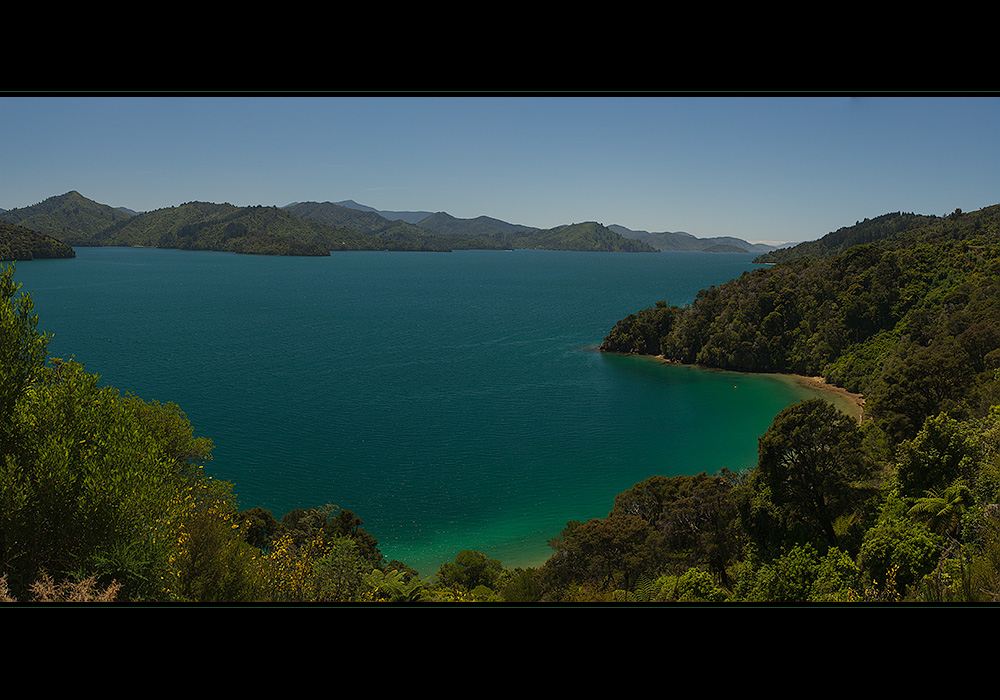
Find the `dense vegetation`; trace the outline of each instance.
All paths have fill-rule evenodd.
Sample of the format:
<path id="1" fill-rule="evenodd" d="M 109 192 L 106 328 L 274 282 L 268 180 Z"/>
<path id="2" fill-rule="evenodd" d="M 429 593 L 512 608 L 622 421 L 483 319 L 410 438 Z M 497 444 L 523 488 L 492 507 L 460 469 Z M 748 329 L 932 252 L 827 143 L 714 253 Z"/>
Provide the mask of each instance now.
<path id="1" fill-rule="evenodd" d="M 31 260 L 37 258 L 70 258 L 75 257 L 75 251 L 68 245 L 50 236 L 16 225 L 0 221 L 0 261 Z"/>
<path id="2" fill-rule="evenodd" d="M 762 601 L 853 600 L 994 601 L 1000 593 L 1000 282 L 1000 206 L 974 212 L 934 218 L 895 214 L 835 232 L 819 242 L 783 252 L 784 261 L 699 293 L 693 303 L 682 308 L 661 302 L 621 320 L 602 342 L 603 351 L 661 355 L 667 360 L 726 369 L 821 375 L 834 384 L 865 394 L 865 420 L 857 426 L 820 400 L 798 403 L 781 413 L 761 439 L 757 468 L 749 473 L 713 476 L 721 497 L 700 499 L 696 513 L 711 520 L 688 521 L 694 533 L 726 533 L 709 544 L 679 551 L 698 553 L 689 569 L 676 575 L 698 577 L 705 589 L 688 597 Z M 603 579 L 575 579 L 605 596 L 611 586 L 639 595 L 633 580 L 641 574 L 646 582 L 662 580 L 663 566 L 653 558 L 632 570 L 628 581 L 621 570 Z M 662 481 L 653 479 L 635 488 L 658 505 L 647 536 L 670 534 L 674 510 L 647 494 Z M 618 500 L 609 518 L 587 526 L 608 529 L 629 519 Z M 563 546 L 574 549 L 576 528 L 569 528 Z M 647 545 L 647 557 L 661 548 Z"/>
<path id="3" fill-rule="evenodd" d="M 842 250 L 835 239 L 701 293 L 685 308 L 658 303 L 623 320 L 607 335 L 602 350 L 657 355 L 676 361 L 737 370 L 817 374 L 866 396 L 865 419 L 859 423 L 820 398 L 799 402 L 781 412 L 759 441 L 757 466 L 748 472 L 649 477 L 616 497 L 608 517 L 571 523 L 549 542 L 554 554 L 539 568 L 511 569 L 477 551 L 460 552 L 431 578 L 421 579 L 402 562 L 388 562 L 356 514 L 332 506 L 294 511 L 278 519 L 264 509 L 239 510 L 233 487 L 205 474 L 212 443 L 196 436 L 178 406 L 154 404 L 103 386 L 77 364 L 49 358 L 29 296 L 18 293 L 10 267 L 0 279 L 0 598 L 207 602 L 375 602 L 458 601 L 522 603 L 657 602 L 741 603 L 894 602 L 996 602 L 1000 589 L 1000 206 L 976 212 L 904 222 L 910 215 L 890 215 L 879 223 L 882 233 Z M 837 238 L 868 234 L 842 229 Z"/>
<path id="4" fill-rule="evenodd" d="M 253 254 L 326 256 L 333 250 L 371 250 L 383 247 L 377 239 L 348 229 L 336 228 L 304 220 L 276 207 L 239 207 L 228 204 L 191 202 L 175 207 L 170 207 L 141 214 L 103 230 L 89 240 L 89 245 L 124 245 L 195 250 L 209 250 Z"/>

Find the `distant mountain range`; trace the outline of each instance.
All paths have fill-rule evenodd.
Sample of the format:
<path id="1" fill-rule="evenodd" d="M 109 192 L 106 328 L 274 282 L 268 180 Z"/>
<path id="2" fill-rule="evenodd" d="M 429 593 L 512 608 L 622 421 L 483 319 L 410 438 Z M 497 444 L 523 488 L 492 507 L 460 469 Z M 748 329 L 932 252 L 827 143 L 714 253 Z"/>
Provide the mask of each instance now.
<path id="1" fill-rule="evenodd" d="M 775 248 L 728 237 L 701 239 L 686 233 L 651 233 L 591 222 L 576 223 L 545 229 L 506 222 L 486 216 L 462 220 L 443 212 L 409 211 L 380 211 L 347 199 L 340 202 L 298 202 L 283 206 L 247 206 L 194 202 L 141 213 L 96 202 L 73 190 L 24 208 L 0 210 L 0 220 L 50 237 L 69 246 L 139 246 L 278 255 L 328 255 L 335 250 L 373 250 L 446 251 L 462 249 L 536 249 L 615 252 L 653 252 L 672 250 L 723 252 L 767 252 Z"/>
<path id="2" fill-rule="evenodd" d="M 659 250 L 664 251 L 738 252 L 751 252 L 762 253 L 774 250 L 778 247 L 766 244 L 754 244 L 738 238 L 728 237 L 698 238 L 686 232 L 661 232 L 653 233 L 645 231 L 634 231 L 619 225 L 610 225 L 610 229 L 625 237 L 642 241 Z"/>

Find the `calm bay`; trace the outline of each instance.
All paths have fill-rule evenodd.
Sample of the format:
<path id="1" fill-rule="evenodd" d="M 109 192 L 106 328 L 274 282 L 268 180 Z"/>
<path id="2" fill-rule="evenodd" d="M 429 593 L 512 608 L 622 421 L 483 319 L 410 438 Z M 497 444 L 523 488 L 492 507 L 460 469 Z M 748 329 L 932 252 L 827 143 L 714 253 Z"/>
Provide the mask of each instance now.
<path id="1" fill-rule="evenodd" d="M 329 257 L 273 257 L 136 248 L 77 248 L 77 259 L 18 262 L 15 278 L 34 299 L 40 329 L 53 334 L 50 355 L 75 359 L 124 393 L 181 406 L 199 435 L 216 444 L 209 472 L 232 483 L 242 508 L 262 506 L 279 518 L 290 510 L 334 504 L 358 514 L 388 559 L 402 560 L 428 577 L 463 549 L 475 549 L 510 566 L 540 565 L 552 553 L 546 543 L 570 521 L 607 516 L 616 494 L 654 474 L 678 475 L 746 468 L 755 463 L 757 440 L 781 408 L 817 392 L 774 376 L 729 373 L 662 364 L 653 359 L 602 354 L 595 349 L 618 320 L 660 300 L 688 304 L 699 290 L 755 268 L 751 254 L 670 253 L 618 254 L 537 251 L 458 251 L 451 253 L 338 252 Z"/>

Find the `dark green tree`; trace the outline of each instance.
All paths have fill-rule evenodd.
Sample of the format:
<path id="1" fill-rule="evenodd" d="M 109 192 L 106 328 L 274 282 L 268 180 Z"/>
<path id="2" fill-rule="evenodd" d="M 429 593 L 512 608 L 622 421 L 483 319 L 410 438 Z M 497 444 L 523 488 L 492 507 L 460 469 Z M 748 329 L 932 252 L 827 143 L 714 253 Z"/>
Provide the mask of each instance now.
<path id="1" fill-rule="evenodd" d="M 239 520 L 242 524 L 245 542 L 258 548 L 263 549 L 269 546 L 273 537 L 281 530 L 281 524 L 270 511 L 260 507 L 256 507 L 244 511 L 240 511 Z"/>
<path id="2" fill-rule="evenodd" d="M 503 566 L 499 560 L 489 558 L 477 551 L 465 550 L 457 555 L 454 562 L 445 562 L 439 568 L 437 579 L 441 585 L 467 591 L 471 591 L 477 587 L 482 586 L 494 590 L 503 572 Z"/>
<path id="3" fill-rule="evenodd" d="M 384 568 L 385 562 L 375 537 L 362 528 L 363 521 L 351 511 L 331 505 L 323 508 L 296 509 L 283 516 L 279 534 L 289 534 L 296 545 L 311 541 L 320 533 L 329 538 L 348 537 L 357 544 L 357 554 L 374 568 Z"/>
<path id="4" fill-rule="evenodd" d="M 886 431 L 895 442 L 913 439 L 927 418 L 954 408 L 974 379 L 967 352 L 952 339 L 942 339 L 929 346 L 916 348 L 902 359 L 899 364 L 886 370 L 866 401 L 866 408 L 871 416 L 883 423 Z"/>
<path id="5" fill-rule="evenodd" d="M 898 475 L 901 496 L 912 498 L 922 498 L 929 491 L 942 489 L 959 479 L 972 480 L 975 461 L 975 450 L 969 426 L 951 418 L 948 414 L 943 413 L 926 419 L 916 437 L 901 446 L 898 467 Z"/>
<path id="6" fill-rule="evenodd" d="M 663 534 L 640 517 L 629 513 L 612 513 L 607 518 L 595 519 L 582 523 L 574 521 L 569 523 L 559 536 L 548 542 L 555 552 L 541 569 L 543 587 L 549 592 L 568 586 L 584 586 L 596 590 L 630 590 L 640 578 L 654 576 L 664 564 Z"/>
<path id="7" fill-rule="evenodd" d="M 47 344 L 51 337 L 37 331 L 38 317 L 34 310 L 32 297 L 24 293 L 18 294 L 21 285 L 14 282 L 14 264 L 0 267 L 0 459 L 10 452 L 16 438 L 14 434 L 13 415 L 14 406 L 28 385 L 42 372 L 47 355 Z"/>
<path id="8" fill-rule="evenodd" d="M 893 584 L 897 593 L 904 594 L 908 588 L 915 585 L 927 574 L 934 570 L 945 547 L 945 539 L 931 531 L 924 525 L 904 516 L 888 514 L 879 519 L 876 525 L 866 532 L 858 557 L 858 564 L 866 579 L 883 586 Z"/>
<path id="9" fill-rule="evenodd" d="M 653 476 L 617 496 L 612 513 L 637 515 L 663 534 L 664 555 L 673 573 L 680 574 L 689 568 L 704 563 L 723 584 L 728 583 L 726 571 L 727 565 L 740 549 L 740 534 L 737 530 L 735 505 L 731 497 L 731 483 L 725 476 L 710 476 L 704 472 L 693 476 Z"/>
<path id="10" fill-rule="evenodd" d="M 962 479 L 958 479 L 947 487 L 941 490 L 932 489 L 922 498 L 916 500 L 908 512 L 911 518 L 925 524 L 934 532 L 952 537 L 957 540 L 961 535 L 962 517 L 974 504 L 974 498 L 971 490 Z"/>
<path id="11" fill-rule="evenodd" d="M 861 435 L 856 422 L 824 399 L 809 399 L 792 405 L 779 413 L 766 433 L 760 438 L 758 464 L 750 479 L 753 486 L 767 488 L 771 500 L 789 519 L 807 524 L 831 546 L 836 547 L 839 543 L 834 524 L 838 517 L 849 513 L 860 505 L 868 494 L 866 483 L 873 471 L 873 465 L 863 449 Z"/>

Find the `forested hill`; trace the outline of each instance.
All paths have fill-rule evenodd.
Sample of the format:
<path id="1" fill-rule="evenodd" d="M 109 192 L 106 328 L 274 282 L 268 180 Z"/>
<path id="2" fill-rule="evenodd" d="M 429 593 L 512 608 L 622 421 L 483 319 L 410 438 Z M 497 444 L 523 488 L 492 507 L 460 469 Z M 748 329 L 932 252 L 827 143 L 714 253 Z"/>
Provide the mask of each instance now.
<path id="1" fill-rule="evenodd" d="M 625 237 L 610 228 L 594 222 L 576 223 L 545 229 L 509 223 L 484 216 L 468 219 L 456 218 L 442 211 L 428 215 L 415 224 L 400 220 L 389 220 L 382 214 L 326 202 L 300 202 L 285 207 L 288 211 L 310 220 L 352 228 L 372 234 L 384 240 L 422 240 L 433 241 L 435 245 L 456 249 L 535 249 L 612 252 L 655 252 L 656 249 L 643 242 Z"/>
<path id="2" fill-rule="evenodd" d="M 309 221 L 355 230 L 378 238 L 387 246 L 421 246 L 426 249 L 439 250 L 468 249 L 503 249 L 502 241 L 478 231 L 462 230 L 459 235 L 452 236 L 401 220 L 391 220 L 374 211 L 366 211 L 328 202 L 300 202 L 283 207 L 290 213 Z"/>
<path id="3" fill-rule="evenodd" d="M 190 202 L 179 206 L 160 209 L 138 215 L 101 231 L 90 237 L 76 240 L 75 245 L 121 245 L 279 255 L 329 255 L 329 250 L 373 250 L 385 247 L 383 243 L 371 236 L 349 229 L 330 226 L 306 220 L 275 207 L 240 207 L 229 204 Z"/>
<path id="4" fill-rule="evenodd" d="M 4 222 L 0 222 L 0 261 L 31 260 L 37 258 L 70 258 L 75 257 L 75 252 L 71 247 L 52 237 L 27 228 Z"/>
<path id="5" fill-rule="evenodd" d="M 866 415 L 881 420 L 895 439 L 912 438 L 926 417 L 945 410 L 972 415 L 1000 402 L 1000 206 L 941 218 L 893 214 L 880 223 L 890 235 L 836 253 L 837 241 L 867 237 L 875 225 L 871 221 L 840 231 L 824 256 L 805 255 L 743 274 L 740 278 L 699 292 L 693 303 L 682 308 L 660 302 L 619 321 L 600 345 L 603 351 L 659 355 L 674 361 L 724 369 L 821 375 L 834 384 L 866 395 Z"/>
<path id="6" fill-rule="evenodd" d="M 944 220 L 936 216 L 897 212 L 857 222 L 852 226 L 842 228 L 828 234 L 819 240 L 803 242 L 795 246 L 771 251 L 760 255 L 754 262 L 771 263 L 803 257 L 828 257 L 845 252 L 852 246 L 868 243 L 878 243 L 884 245 L 892 245 L 920 240 L 930 241 L 940 237 L 968 237 L 977 235 L 974 230 L 966 230 L 982 225 L 982 221 L 994 215 L 994 206 L 965 216 L 958 210 Z"/>
<path id="7" fill-rule="evenodd" d="M 78 245 L 74 241 L 80 237 L 90 236 L 115 224 L 130 219 L 132 215 L 118 209 L 90 200 L 74 190 L 58 196 L 51 197 L 39 203 L 23 208 L 17 208 L 0 212 L 0 221 L 11 223 L 51 236 L 69 245 Z"/>
<path id="8" fill-rule="evenodd" d="M 739 252 L 755 252 L 762 253 L 775 249 L 772 245 L 750 243 L 742 239 L 727 236 L 723 237 L 699 238 L 685 232 L 659 232 L 635 231 L 619 225 L 611 225 L 609 228 L 627 238 L 640 240 L 661 251 Z"/>
<path id="9" fill-rule="evenodd" d="M 607 227 L 596 222 L 583 222 L 511 235 L 506 238 L 507 244 L 514 248 L 529 249 L 566 250 L 608 252 L 658 252 L 656 249 L 641 241 L 624 238 Z"/>

